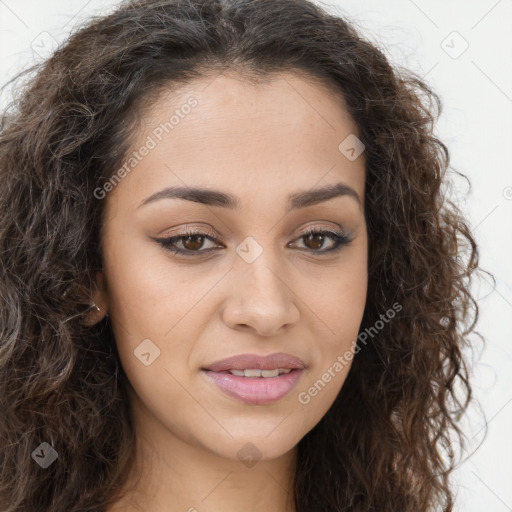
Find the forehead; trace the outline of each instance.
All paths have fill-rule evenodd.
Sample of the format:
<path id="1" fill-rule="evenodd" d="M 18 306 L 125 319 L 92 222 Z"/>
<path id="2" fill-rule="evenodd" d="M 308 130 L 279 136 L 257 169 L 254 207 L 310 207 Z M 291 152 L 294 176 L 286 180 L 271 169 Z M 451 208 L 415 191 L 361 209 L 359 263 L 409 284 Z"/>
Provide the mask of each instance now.
<path id="1" fill-rule="evenodd" d="M 274 130 L 295 135 L 306 134 L 308 126 L 324 135 L 327 130 L 335 131 L 341 129 L 356 134 L 360 131 L 348 112 L 344 96 L 339 89 L 328 86 L 318 78 L 298 70 L 274 73 L 255 82 L 233 72 L 217 73 L 210 72 L 201 77 L 177 88 L 161 90 L 156 102 L 146 109 L 143 116 L 147 129 L 170 120 L 171 115 L 175 113 L 178 118 L 173 120 L 173 132 L 179 132 L 183 138 L 205 136 L 219 138 L 243 136 L 248 133 L 269 133 Z M 194 99 L 197 103 L 197 108 L 190 109 L 186 106 Z M 245 128 L 241 134 L 237 129 L 241 127 Z M 314 133 L 309 132 L 309 138 L 314 137 Z"/>
<path id="2" fill-rule="evenodd" d="M 364 197 L 364 154 L 352 162 L 340 151 L 339 146 L 344 139 L 359 133 L 358 127 L 349 114 L 342 94 L 303 74 L 284 72 L 274 74 L 267 80 L 254 84 L 233 73 L 207 74 L 174 90 L 162 91 L 155 103 L 145 110 L 131 149 L 137 153 L 145 146 L 151 148 L 114 190 L 114 195 L 123 191 L 132 206 L 161 188 L 171 186 L 208 186 L 225 189 L 236 195 L 243 196 L 265 193 L 281 203 L 284 188 L 287 196 L 296 189 L 301 190 L 343 181 Z"/>

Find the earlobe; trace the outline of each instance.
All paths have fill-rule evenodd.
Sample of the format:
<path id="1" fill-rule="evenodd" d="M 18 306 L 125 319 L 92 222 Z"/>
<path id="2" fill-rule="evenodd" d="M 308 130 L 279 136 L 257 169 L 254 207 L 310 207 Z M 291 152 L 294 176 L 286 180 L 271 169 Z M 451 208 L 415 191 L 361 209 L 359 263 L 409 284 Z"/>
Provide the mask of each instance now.
<path id="1" fill-rule="evenodd" d="M 91 326 L 102 320 L 108 314 L 108 303 L 104 284 L 103 273 L 99 270 L 96 274 L 96 289 L 93 293 L 91 304 L 91 310 L 87 312 L 84 322 L 86 325 Z"/>

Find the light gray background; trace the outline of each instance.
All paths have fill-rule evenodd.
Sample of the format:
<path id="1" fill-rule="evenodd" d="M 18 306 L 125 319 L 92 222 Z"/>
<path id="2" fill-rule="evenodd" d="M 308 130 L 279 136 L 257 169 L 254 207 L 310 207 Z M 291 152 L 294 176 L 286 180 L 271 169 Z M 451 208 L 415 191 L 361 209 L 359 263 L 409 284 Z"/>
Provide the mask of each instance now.
<path id="1" fill-rule="evenodd" d="M 486 275 L 472 287 L 480 308 L 479 330 L 488 342 L 474 367 L 473 388 L 489 422 L 488 435 L 474 455 L 457 470 L 455 475 L 458 491 L 456 510 L 467 512 L 503 512 L 512 510 L 512 442 L 511 437 L 512 403 L 512 348 L 511 343 L 512 319 L 512 176 L 510 160 L 512 141 L 512 31 L 512 0 L 390 0 L 383 2 L 364 0 L 316 2 L 339 14 L 348 16 L 368 38 L 377 43 L 395 64 L 404 66 L 420 73 L 442 98 L 444 109 L 435 133 L 449 146 L 452 167 L 469 176 L 472 187 L 470 195 L 465 197 L 466 183 L 458 179 L 454 193 L 469 219 L 481 252 L 481 265 L 497 277 L 496 291 L 491 291 L 490 278 Z M 112 10 L 118 2 L 102 0 L 0 0 L 0 86 L 6 83 L 16 72 L 48 54 L 56 44 L 65 40 L 71 30 L 90 16 L 103 14 Z M 474 405 L 466 429 L 475 449 L 482 440 L 482 414 Z M 8 96 L 9 89 L 0 96 L 0 105 L 5 106 Z M 476 347 L 482 346 L 474 336 Z"/>

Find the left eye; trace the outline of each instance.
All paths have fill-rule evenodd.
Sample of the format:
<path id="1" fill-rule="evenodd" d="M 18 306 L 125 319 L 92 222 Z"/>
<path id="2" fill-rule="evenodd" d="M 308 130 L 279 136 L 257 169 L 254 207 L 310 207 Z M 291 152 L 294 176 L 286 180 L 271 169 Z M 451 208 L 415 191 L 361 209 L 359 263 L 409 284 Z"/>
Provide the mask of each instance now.
<path id="1" fill-rule="evenodd" d="M 207 249 L 199 250 L 203 245 L 205 239 L 214 242 L 219 242 L 210 234 L 197 231 L 187 231 L 186 232 L 175 236 L 161 239 L 155 239 L 165 249 L 175 253 L 193 257 L 214 251 L 217 248 L 213 247 Z M 316 253 L 323 254 L 340 250 L 344 246 L 350 243 L 351 239 L 341 232 L 309 228 L 309 229 L 296 240 L 305 239 L 305 243 L 313 245 L 313 248 L 309 247 L 308 251 Z M 318 250 L 319 246 L 323 246 L 326 238 L 329 238 L 335 242 L 330 249 L 324 250 Z M 176 247 L 176 243 L 181 243 L 184 249 Z"/>

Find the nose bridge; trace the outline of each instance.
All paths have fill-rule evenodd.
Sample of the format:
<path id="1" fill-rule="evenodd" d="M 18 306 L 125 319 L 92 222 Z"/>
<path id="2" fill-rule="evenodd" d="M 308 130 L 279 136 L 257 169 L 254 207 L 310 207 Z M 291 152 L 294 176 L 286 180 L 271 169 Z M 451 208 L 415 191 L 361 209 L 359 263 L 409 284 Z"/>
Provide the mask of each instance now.
<path id="1" fill-rule="evenodd" d="M 234 272 L 235 285 L 231 305 L 226 312 L 226 321 L 232 324 L 242 324 L 249 325 L 261 333 L 269 335 L 283 325 L 295 322 L 298 318 L 298 311 L 294 304 L 293 294 L 286 282 L 286 278 L 279 252 L 270 241 L 272 239 L 269 235 L 262 244 L 253 237 L 248 237 L 235 249 L 238 255 L 234 265 Z"/>
<path id="2" fill-rule="evenodd" d="M 244 286 L 248 286 L 248 291 L 259 294 L 262 292 L 269 297 L 265 299 L 268 300 L 274 295 L 287 295 L 286 290 L 287 289 L 282 281 L 284 274 L 280 260 L 280 254 L 278 254 L 274 245 L 271 241 L 271 237 L 259 237 L 259 242 L 255 237 L 249 236 L 239 244 L 236 250 L 239 257 L 236 266 L 238 266 L 240 271 L 237 275 L 237 279 L 240 279 Z M 279 297 L 280 301 L 284 298 Z"/>

